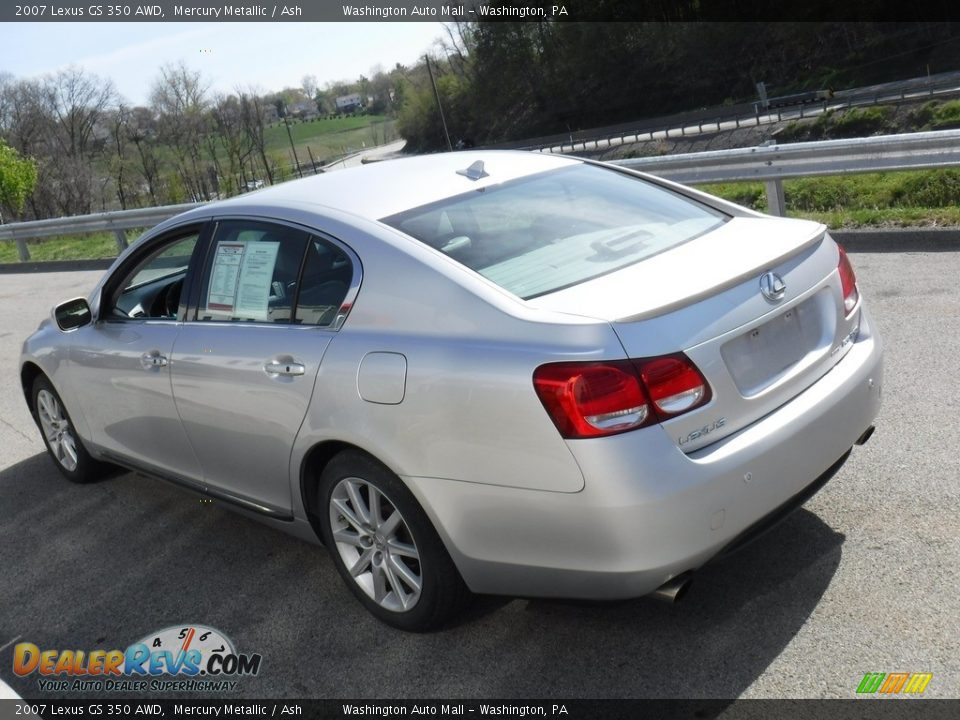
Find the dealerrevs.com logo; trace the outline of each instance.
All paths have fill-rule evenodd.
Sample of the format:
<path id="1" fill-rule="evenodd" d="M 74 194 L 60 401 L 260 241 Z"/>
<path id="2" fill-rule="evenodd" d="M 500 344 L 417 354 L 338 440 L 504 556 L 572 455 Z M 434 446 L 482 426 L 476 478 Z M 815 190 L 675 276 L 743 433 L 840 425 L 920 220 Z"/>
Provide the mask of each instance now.
<path id="1" fill-rule="evenodd" d="M 17 675 L 23 677 L 36 673 L 40 691 L 180 692 L 185 691 L 210 692 L 235 691 L 241 677 L 258 675 L 261 663 L 261 654 L 238 654 L 233 644 L 225 635 L 213 628 L 195 624 L 169 627 L 147 636 L 123 650 L 118 649 L 74 650 L 40 649 L 37 645 L 27 642 L 17 644 L 14 649 L 13 671 Z"/>

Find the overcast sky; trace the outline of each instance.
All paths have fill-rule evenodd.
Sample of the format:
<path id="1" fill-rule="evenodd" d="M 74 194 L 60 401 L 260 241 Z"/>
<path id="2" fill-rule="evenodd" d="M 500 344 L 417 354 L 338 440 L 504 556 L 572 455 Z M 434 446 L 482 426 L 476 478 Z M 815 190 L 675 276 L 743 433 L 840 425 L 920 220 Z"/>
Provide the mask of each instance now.
<path id="1" fill-rule="evenodd" d="M 240 86 L 254 85 L 268 91 L 299 85 L 304 74 L 316 75 L 321 88 L 326 81 L 353 80 L 380 64 L 387 71 L 398 62 L 409 66 L 445 33 L 441 24 L 428 22 L 280 23 L 81 23 L 0 23 L 0 72 L 6 71 L 18 77 L 41 76 L 73 63 L 101 76 L 110 78 L 128 102 L 144 104 L 161 65 L 183 59 L 191 67 L 201 71 L 213 90 L 229 92 Z"/>

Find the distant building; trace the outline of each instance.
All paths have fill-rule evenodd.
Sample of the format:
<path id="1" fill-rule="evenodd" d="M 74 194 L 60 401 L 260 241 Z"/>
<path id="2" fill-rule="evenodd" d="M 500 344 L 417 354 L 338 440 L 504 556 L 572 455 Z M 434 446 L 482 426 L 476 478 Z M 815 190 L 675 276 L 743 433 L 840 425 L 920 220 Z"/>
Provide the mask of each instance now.
<path id="1" fill-rule="evenodd" d="M 337 97 L 335 101 L 337 110 L 338 112 L 347 113 L 363 107 L 361 96 L 356 93 Z"/>
<path id="2" fill-rule="evenodd" d="M 289 115 L 303 120 L 307 120 L 316 118 L 318 114 L 317 110 L 317 106 L 315 102 L 311 100 L 294 102 L 287 106 L 287 111 Z"/>

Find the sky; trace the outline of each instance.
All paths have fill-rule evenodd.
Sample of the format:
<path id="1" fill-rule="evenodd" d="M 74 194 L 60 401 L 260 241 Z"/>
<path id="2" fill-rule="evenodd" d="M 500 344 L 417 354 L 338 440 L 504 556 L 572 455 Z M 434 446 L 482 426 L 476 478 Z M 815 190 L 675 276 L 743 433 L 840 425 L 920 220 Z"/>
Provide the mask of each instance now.
<path id="1" fill-rule="evenodd" d="M 424 22 L 288 23 L 81 23 L 0 23 L 0 70 L 21 78 L 41 76 L 73 64 L 98 75 L 112 79 L 121 95 L 132 104 L 145 104 L 161 66 L 183 60 L 192 68 L 200 71 L 213 91 L 231 92 L 239 86 L 271 91 L 300 86 L 303 75 L 315 75 L 321 88 L 328 81 L 353 80 L 380 64 L 387 71 L 398 62 L 408 66 L 430 49 L 445 32 L 441 24 Z"/>

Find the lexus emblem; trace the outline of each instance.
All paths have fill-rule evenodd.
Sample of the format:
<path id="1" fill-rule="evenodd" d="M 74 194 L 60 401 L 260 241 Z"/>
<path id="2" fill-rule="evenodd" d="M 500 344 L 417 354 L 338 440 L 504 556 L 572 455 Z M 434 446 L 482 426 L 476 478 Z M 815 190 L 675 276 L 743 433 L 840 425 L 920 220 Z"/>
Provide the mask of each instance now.
<path id="1" fill-rule="evenodd" d="M 765 272 L 760 279 L 760 288 L 761 292 L 766 299 L 772 302 L 778 302 L 783 298 L 786 290 L 786 285 L 780 276 L 773 272 Z"/>

